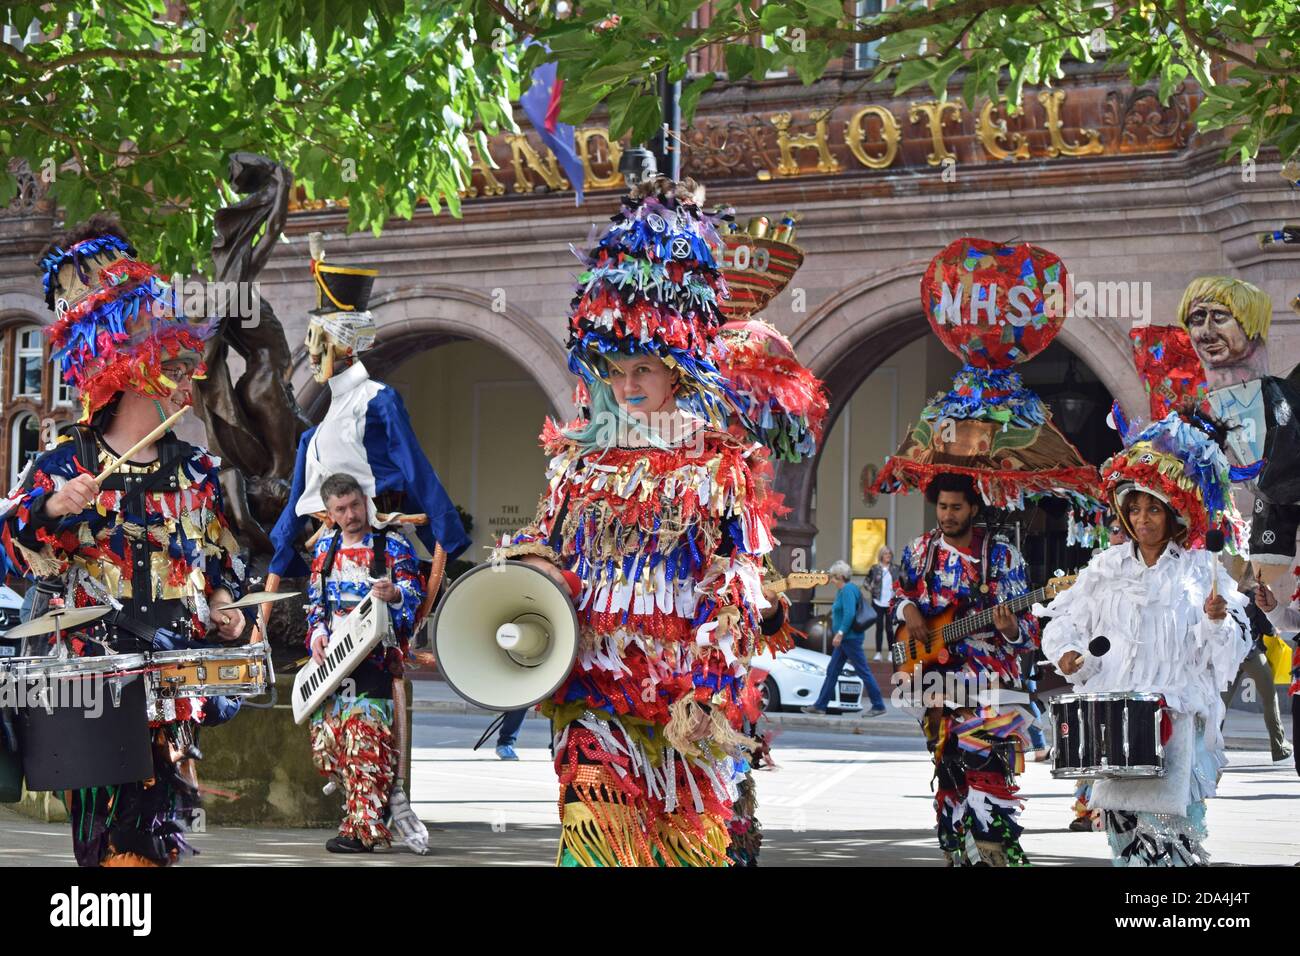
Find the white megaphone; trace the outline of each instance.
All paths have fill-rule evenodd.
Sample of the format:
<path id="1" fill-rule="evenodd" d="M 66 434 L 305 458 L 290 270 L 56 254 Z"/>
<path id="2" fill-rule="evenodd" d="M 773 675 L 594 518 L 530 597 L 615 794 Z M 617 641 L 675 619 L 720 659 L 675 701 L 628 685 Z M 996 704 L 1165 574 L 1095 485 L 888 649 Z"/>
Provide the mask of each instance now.
<path id="1" fill-rule="evenodd" d="M 453 690 L 466 701 L 491 711 L 510 711 L 531 706 L 553 695 L 573 669 L 578 647 L 578 624 L 572 597 L 547 574 L 518 561 L 479 565 L 456 580 L 444 597 L 433 622 L 434 651 L 439 670 Z"/>

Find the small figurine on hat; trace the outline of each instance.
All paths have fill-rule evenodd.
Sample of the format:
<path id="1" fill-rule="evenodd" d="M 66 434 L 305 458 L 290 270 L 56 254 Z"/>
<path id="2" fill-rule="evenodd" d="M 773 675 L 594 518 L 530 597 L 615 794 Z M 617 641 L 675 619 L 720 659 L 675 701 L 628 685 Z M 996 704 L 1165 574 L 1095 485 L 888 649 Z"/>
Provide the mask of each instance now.
<path id="1" fill-rule="evenodd" d="M 777 460 L 797 462 L 815 454 L 829 405 L 824 385 L 797 357 L 792 344 L 773 324 L 755 317 L 786 287 L 805 258 L 803 253 L 793 242 L 798 213 L 787 212 L 774 232 L 768 233 L 766 216 L 753 217 L 744 231 L 735 228 L 721 236 L 723 245 L 719 266 L 730 295 L 719 302 L 720 311 L 729 319 L 718 332 L 718 365 L 730 384 L 730 393 L 740 426 L 755 440 L 765 445 Z"/>

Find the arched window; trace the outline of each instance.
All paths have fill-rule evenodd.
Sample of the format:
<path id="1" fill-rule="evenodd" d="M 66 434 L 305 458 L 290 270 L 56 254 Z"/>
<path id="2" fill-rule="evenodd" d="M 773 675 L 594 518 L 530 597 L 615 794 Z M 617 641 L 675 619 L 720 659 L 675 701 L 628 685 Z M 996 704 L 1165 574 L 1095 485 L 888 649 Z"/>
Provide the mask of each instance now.
<path id="1" fill-rule="evenodd" d="M 16 315 L 0 317 L 0 478 L 5 482 L 0 494 L 9 490 L 29 459 L 43 450 L 42 423 L 52 419 L 58 427 L 75 420 L 78 410 L 75 390 L 63 388 L 55 371 L 46 372 L 49 351 L 42 327 L 31 313 L 24 312 Z"/>
<path id="2" fill-rule="evenodd" d="M 43 366 L 44 349 L 40 326 L 31 325 L 18 328 L 14 336 L 14 369 L 12 398 L 28 398 L 38 402 L 42 398 Z"/>
<path id="3" fill-rule="evenodd" d="M 10 425 L 10 468 L 7 485 L 10 489 L 17 483 L 18 477 L 29 461 L 40 454 L 41 448 L 39 423 L 35 415 L 29 412 L 23 412 L 15 416 Z"/>

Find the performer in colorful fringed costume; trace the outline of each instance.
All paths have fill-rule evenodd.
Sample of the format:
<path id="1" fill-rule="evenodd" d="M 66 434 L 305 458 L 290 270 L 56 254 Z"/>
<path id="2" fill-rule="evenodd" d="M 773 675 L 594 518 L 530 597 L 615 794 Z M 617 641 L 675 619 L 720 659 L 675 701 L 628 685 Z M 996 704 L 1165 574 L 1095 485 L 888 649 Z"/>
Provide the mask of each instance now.
<path id="1" fill-rule="evenodd" d="M 1024 706 L 1008 702 L 1002 707 L 981 699 L 980 685 L 1004 687 L 1020 684 L 1020 654 L 1037 642 L 1038 625 L 1030 615 L 1015 615 L 1000 605 L 1029 591 L 1023 557 L 1006 539 L 974 523 L 982 505 L 973 480 L 967 475 L 939 473 L 929 484 L 926 497 L 938 509 L 939 527 L 919 537 L 904 549 L 891 612 L 914 634 L 925 633 L 925 620 L 956 606 L 959 617 L 994 607 L 993 628 L 967 636 L 949 648 L 950 659 L 933 667 L 944 674 L 945 685 L 958 691 L 944 706 L 928 708 L 921 723 L 935 762 L 938 843 L 951 865 L 1022 865 L 1028 862 L 1019 843 L 1021 805 L 1014 775 L 1023 772 L 1023 752 L 1030 747 L 1028 727 L 1033 718 Z M 1009 691 L 999 691 L 1000 698 L 1010 698 Z"/>
<path id="2" fill-rule="evenodd" d="M 766 646 L 784 647 L 782 607 L 762 590 L 762 560 L 773 548 L 771 528 L 776 503 L 766 487 L 767 451 L 726 431 L 734 400 L 714 358 L 724 286 L 715 263 L 716 223 L 699 209 L 703 191 L 694 183 L 660 179 L 635 187 L 587 258 L 570 316 L 570 367 L 582 378 L 589 395 L 589 416 L 562 428 L 549 420 L 541 437 L 552 462 L 535 521 L 502 544 L 495 557 L 523 559 L 576 589 L 581 645 L 576 667 L 543 710 L 553 720 L 555 763 L 560 782 L 561 865 L 728 865 L 728 823 L 750 743 L 737 730 L 749 658 Z"/>
<path id="3" fill-rule="evenodd" d="M 1180 866 L 1205 864 L 1205 798 L 1214 795 L 1220 770 L 1227 764 L 1220 727 L 1225 711 L 1220 694 L 1229 687 L 1251 643 L 1244 598 L 1216 556 L 1203 550 L 1210 529 L 1221 531 L 1227 541 L 1240 543 L 1241 524 L 1230 499 L 1231 470 L 1222 449 L 1224 427 L 1195 411 L 1174 412 L 1144 429 L 1128 428 L 1117 410 L 1115 417 L 1126 446 L 1102 466 L 1105 491 L 1132 542 L 1102 551 L 1093 558 L 1072 587 L 1046 607 L 1034 606 L 1035 614 L 1052 617 L 1043 630 L 1043 650 L 1080 693 L 1137 692 L 1161 694 L 1166 775 L 1158 778 L 1096 780 L 1089 805 L 1101 811 L 1116 866 Z M 1104 657 L 1088 654 L 1089 643 L 1100 634 L 1111 644 Z"/>
<path id="4" fill-rule="evenodd" d="M 79 391 L 84 412 L 78 426 L 25 469 L 18 485 L 0 505 L 3 570 L 41 580 L 34 614 L 42 613 L 49 595 L 61 595 L 66 606 L 112 605 L 117 611 L 107 641 L 76 633 L 69 644 L 78 656 L 200 645 L 206 640 L 236 641 L 247 623 L 240 613 L 220 609 L 242 595 L 245 571 L 225 519 L 216 458 L 169 433 L 137 451 L 130 462 L 99 484 L 93 476 L 191 401 L 191 380 L 201 372 L 202 343 L 211 326 L 184 318 L 179 297 L 136 253 L 114 219 L 98 217 L 68 232 L 40 258 L 47 302 L 57 317 L 48 332 L 61 379 Z M 160 720 L 153 722 L 154 779 L 75 791 L 70 800 L 74 853 L 82 866 L 165 865 L 192 851 L 183 836 L 200 802 L 193 769 L 195 727 L 229 720 L 239 701 L 220 698 L 165 701 Z"/>
<path id="5" fill-rule="evenodd" d="M 411 636 L 425 593 L 413 547 L 398 533 L 370 526 L 367 497 L 359 483 L 351 475 L 339 474 L 327 477 L 319 490 L 334 528 L 315 544 L 308 590 L 308 646 L 317 661 L 322 661 L 331 632 L 371 593 L 387 604 L 395 640 L 393 646 L 380 645 L 353 669 L 338 691 L 328 697 L 311 719 L 312 760 L 322 774 L 341 780 L 345 797 L 345 814 L 336 837 L 326 842 L 326 850 L 338 853 L 370 852 L 376 844 L 388 845 L 392 840 L 385 818 L 398 766 L 394 729 L 394 681 L 401 678 Z"/>
<path id="6" fill-rule="evenodd" d="M 923 489 L 938 511 L 939 527 L 911 543 L 903 552 L 892 612 L 911 634 L 926 632 L 926 619 L 955 606 L 960 617 L 991 609 L 993 628 L 967 636 L 950 647 L 948 659 L 933 666 L 959 689 L 958 697 L 927 709 L 922 724 L 934 758 L 938 784 L 936 803 L 938 841 L 950 864 L 1018 865 L 1027 862 L 1019 843 L 1021 799 L 1014 781 L 1022 766 L 1031 714 L 1021 684 L 1019 655 L 1035 646 L 1038 624 L 1028 614 L 1017 618 L 999 605 L 1029 591 L 1023 558 L 1010 542 L 975 522 L 986 507 L 1022 508 L 1026 499 L 1046 495 L 1065 497 L 1084 521 L 1072 521 L 1071 541 L 1089 545 L 1101 515 L 1097 474 L 1052 422 L 1049 411 L 1011 368 L 1045 349 L 1064 323 L 1067 271 L 1057 255 L 1031 245 L 1004 246 L 984 239 L 964 238 L 949 244 L 931 263 L 921 283 L 922 306 L 937 336 L 965 362 L 949 391 L 934 397 L 897 453 L 887 460 L 871 491 L 878 493 Z M 992 681 L 999 687 L 997 708 L 978 693 Z"/>

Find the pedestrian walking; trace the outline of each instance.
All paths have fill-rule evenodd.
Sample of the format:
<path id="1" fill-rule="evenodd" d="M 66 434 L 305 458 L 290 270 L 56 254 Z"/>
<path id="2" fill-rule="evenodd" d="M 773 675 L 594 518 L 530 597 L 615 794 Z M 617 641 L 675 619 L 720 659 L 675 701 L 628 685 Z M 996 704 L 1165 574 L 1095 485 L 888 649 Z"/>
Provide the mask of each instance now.
<path id="1" fill-rule="evenodd" d="M 865 599 L 860 589 L 851 582 L 851 567 L 842 560 L 834 563 L 829 570 L 830 583 L 837 587 L 837 595 L 833 606 L 831 619 L 833 652 L 824 682 L 816 702 L 801 709 L 807 714 L 825 714 L 846 659 L 861 677 L 873 707 L 866 716 L 873 717 L 885 714 L 885 709 L 880 690 L 870 670 L 864 650 L 866 626 L 857 626 L 859 603 Z"/>
<path id="2" fill-rule="evenodd" d="M 889 612 L 893 594 L 894 582 L 898 580 L 900 571 L 899 567 L 893 560 L 893 554 L 887 545 L 879 549 L 877 563 L 870 568 L 866 576 L 865 584 L 876 612 L 875 631 L 875 653 L 872 660 L 878 661 L 882 660 L 882 650 L 887 651 L 893 641 L 894 631 L 893 617 Z"/>

